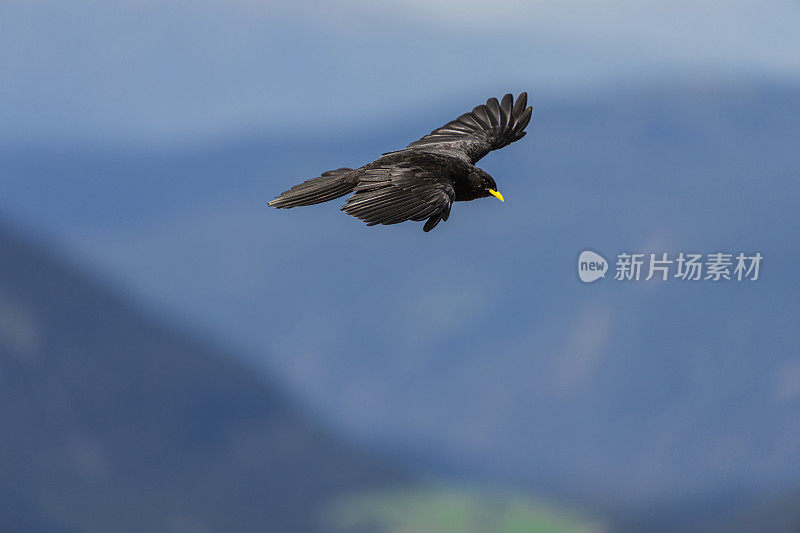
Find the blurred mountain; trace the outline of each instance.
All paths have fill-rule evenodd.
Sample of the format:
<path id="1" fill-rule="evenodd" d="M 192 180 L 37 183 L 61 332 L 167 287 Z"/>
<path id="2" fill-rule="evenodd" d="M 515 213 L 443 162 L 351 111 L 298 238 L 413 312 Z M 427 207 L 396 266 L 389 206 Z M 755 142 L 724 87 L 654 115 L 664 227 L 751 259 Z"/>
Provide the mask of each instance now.
<path id="1" fill-rule="evenodd" d="M 527 138 L 479 162 L 496 179 L 507 203 L 484 201 L 456 205 L 449 221 L 427 236 L 416 223 L 370 229 L 338 212 L 338 203 L 277 213 L 265 203 L 284 188 L 328 169 L 361 164 L 413 140 L 492 95 L 483 95 L 393 117 L 353 119 L 332 139 L 267 132 L 202 145 L 158 150 L 123 148 L 17 150 L 0 155 L 4 206 L 15 218 L 61 237 L 74 254 L 130 289 L 144 305 L 182 315 L 188 323 L 253 355 L 250 362 L 272 371 L 311 408 L 362 441 L 390 448 L 444 472 L 475 478 L 508 481 L 630 509 L 689 501 L 709 502 L 726 514 L 761 494 L 794 490 L 800 473 L 800 286 L 796 283 L 800 160 L 800 89 L 794 86 L 719 81 L 607 91 L 569 100 L 541 98 L 529 87 L 535 115 Z M 588 247 L 613 262 L 617 252 L 762 252 L 762 276 L 757 282 L 619 282 L 610 278 L 583 286 L 576 277 L 576 257 Z"/>
<path id="2" fill-rule="evenodd" d="M 280 390 L 211 345 L 195 341 L 165 325 L 155 322 L 73 268 L 19 239 L 6 228 L 0 228 L 0 467 L 0 530 L 10 532 L 37 531 L 316 531 L 321 507 L 332 496 L 403 482 L 409 478 L 396 467 L 353 449 L 331 436 L 316 421 L 295 409 Z"/>

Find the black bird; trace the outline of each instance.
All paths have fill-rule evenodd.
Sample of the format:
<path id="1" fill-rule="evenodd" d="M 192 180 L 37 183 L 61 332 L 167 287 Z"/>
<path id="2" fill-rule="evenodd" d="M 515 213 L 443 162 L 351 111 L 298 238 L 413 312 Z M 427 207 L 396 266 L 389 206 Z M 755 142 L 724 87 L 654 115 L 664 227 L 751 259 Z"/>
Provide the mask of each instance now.
<path id="1" fill-rule="evenodd" d="M 504 202 L 492 176 L 473 165 L 492 150 L 500 149 L 523 137 L 532 114 L 532 107 L 527 107 L 527 93 L 522 92 L 514 103 L 512 94 L 506 94 L 500 102 L 495 98 L 411 143 L 404 149 L 386 153 L 376 160 L 357 169 L 345 168 L 328 171 L 293 187 L 269 202 L 269 207 L 284 208 L 316 204 L 337 198 L 354 191 L 341 210 L 366 222 L 368 226 L 379 224 L 393 224 L 409 220 L 420 221 L 427 219 L 423 229 L 427 233 L 442 220 L 447 221 L 453 201 L 468 201 L 492 195 Z"/>

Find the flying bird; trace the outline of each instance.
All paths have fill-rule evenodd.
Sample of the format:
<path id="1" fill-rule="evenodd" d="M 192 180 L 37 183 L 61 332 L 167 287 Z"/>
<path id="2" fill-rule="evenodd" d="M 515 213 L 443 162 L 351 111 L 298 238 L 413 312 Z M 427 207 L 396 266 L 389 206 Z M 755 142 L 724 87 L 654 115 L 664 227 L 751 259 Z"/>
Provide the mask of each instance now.
<path id="1" fill-rule="evenodd" d="M 453 201 L 468 201 L 491 196 L 504 201 L 493 178 L 485 171 L 474 166 L 483 156 L 522 138 L 532 115 L 532 107 L 527 107 L 527 93 L 523 92 L 514 100 L 511 94 L 507 94 L 499 101 L 495 97 L 400 150 L 386 153 L 374 161 L 356 169 L 342 168 L 325 172 L 321 175 L 294 186 L 269 202 L 268 206 L 283 209 L 320 203 L 354 193 L 340 209 L 346 213 L 362 220 L 369 226 L 380 224 L 393 224 L 409 220 L 418 221 L 427 220 L 422 228 L 426 232 L 432 230 L 440 221 L 448 219 Z"/>

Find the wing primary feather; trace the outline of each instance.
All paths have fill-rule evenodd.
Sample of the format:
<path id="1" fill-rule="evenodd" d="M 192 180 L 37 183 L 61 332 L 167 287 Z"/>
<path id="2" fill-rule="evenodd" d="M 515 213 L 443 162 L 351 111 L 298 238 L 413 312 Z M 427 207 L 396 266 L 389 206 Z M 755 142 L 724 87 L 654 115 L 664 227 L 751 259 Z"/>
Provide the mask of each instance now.
<path id="1" fill-rule="evenodd" d="M 501 127 L 506 128 L 509 126 L 509 121 L 511 116 L 513 105 L 513 97 L 510 93 L 505 95 L 504 95 L 500 103 Z"/>
<path id="2" fill-rule="evenodd" d="M 523 113 L 519 117 L 515 126 L 514 127 L 514 131 L 517 133 L 522 133 L 525 128 L 528 124 L 531 118 L 532 114 L 532 107 L 527 107 Z"/>
<path id="3" fill-rule="evenodd" d="M 491 128 L 491 123 L 487 114 L 485 105 L 481 105 L 474 108 L 472 114 L 476 120 L 483 129 L 490 130 Z"/>
<path id="4" fill-rule="evenodd" d="M 441 218 L 440 215 L 432 215 L 425 224 L 423 228 L 423 231 L 427 233 L 428 232 L 432 230 L 439 222 Z"/>
<path id="5" fill-rule="evenodd" d="M 498 100 L 495 98 L 490 98 L 487 102 L 486 107 L 487 113 L 493 129 L 496 129 L 500 126 L 501 122 L 500 110 Z"/>
<path id="6" fill-rule="evenodd" d="M 470 128 L 472 133 L 476 132 L 481 130 L 481 125 L 471 113 L 463 115 L 457 119 L 457 122 L 465 125 Z"/>
<path id="7" fill-rule="evenodd" d="M 527 92 L 522 92 L 518 97 L 513 107 L 512 116 L 517 117 L 523 112 L 527 105 Z"/>

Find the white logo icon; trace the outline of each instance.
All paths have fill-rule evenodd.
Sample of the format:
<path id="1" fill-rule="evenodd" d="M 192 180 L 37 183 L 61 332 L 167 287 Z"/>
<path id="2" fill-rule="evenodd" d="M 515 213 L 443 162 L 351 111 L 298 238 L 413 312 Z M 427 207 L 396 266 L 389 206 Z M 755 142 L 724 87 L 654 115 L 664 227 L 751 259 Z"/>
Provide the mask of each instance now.
<path id="1" fill-rule="evenodd" d="M 578 260 L 578 275 L 581 281 L 587 283 L 593 282 L 600 278 L 604 278 L 605 274 L 608 269 L 608 263 L 602 256 L 592 251 L 587 250 L 580 253 Z"/>

